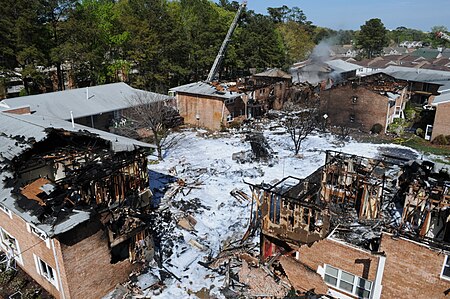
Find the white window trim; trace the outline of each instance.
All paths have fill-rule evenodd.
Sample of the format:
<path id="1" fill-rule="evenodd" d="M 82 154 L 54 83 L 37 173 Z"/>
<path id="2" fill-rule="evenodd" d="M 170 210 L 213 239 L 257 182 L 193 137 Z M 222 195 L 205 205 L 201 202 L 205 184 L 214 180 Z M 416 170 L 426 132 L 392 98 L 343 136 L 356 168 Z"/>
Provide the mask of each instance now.
<path id="1" fill-rule="evenodd" d="M 15 253 L 15 259 L 19 264 L 23 266 L 23 260 L 21 252 L 19 243 L 17 239 L 4 229 L 1 226 L 0 229 L 0 245 L 1 247 L 5 252 L 8 251 L 8 248 L 5 243 L 6 243 L 4 239 L 3 238 L 3 233 L 4 233 L 15 239 L 15 244 L 17 253 Z"/>
<path id="2" fill-rule="evenodd" d="M 29 223 L 26 223 L 27 231 L 35 236 L 40 239 L 44 241 L 45 241 L 46 247 L 50 249 L 50 238 L 47 237 L 46 233 L 35 226 Z"/>
<path id="3" fill-rule="evenodd" d="M 369 293 L 369 298 L 371 298 L 373 291 L 374 286 L 374 282 L 370 280 L 360 277 L 354 274 L 331 265 L 327 264 L 324 265 L 323 276 L 324 282 L 329 286 L 339 292 L 353 296 L 354 296 L 358 297 L 357 292 L 357 286 L 360 278 L 361 279 L 371 282 L 371 287 Z M 352 292 L 350 292 L 339 287 L 339 282 L 340 284 L 342 272 L 345 272 L 349 274 L 354 276 L 356 281 L 354 281 L 353 286 Z M 326 270 L 327 266 L 329 266 L 338 270 L 338 275 L 337 279 L 336 286 L 330 284 L 325 281 Z M 344 282 L 346 282 L 345 279 Z"/>
<path id="4" fill-rule="evenodd" d="M 9 216 L 10 219 L 12 219 L 12 214 L 11 210 L 10 210 L 2 204 L 0 204 L 0 209 Z"/>
<path id="5" fill-rule="evenodd" d="M 49 282 L 59 291 L 59 286 L 58 281 L 57 274 L 56 270 L 43 260 L 40 257 L 36 256 L 33 252 L 33 256 L 35 263 L 37 273 L 44 278 Z M 52 270 L 54 279 L 53 280 L 46 276 L 41 266 L 41 262 L 45 263 L 47 267 L 51 269 Z"/>
<path id="6" fill-rule="evenodd" d="M 440 274 L 440 278 L 445 280 L 450 281 L 450 277 L 444 276 L 443 274 L 446 264 L 448 258 L 450 258 L 450 255 L 445 255 L 444 257 L 444 261 L 442 266 Z"/>

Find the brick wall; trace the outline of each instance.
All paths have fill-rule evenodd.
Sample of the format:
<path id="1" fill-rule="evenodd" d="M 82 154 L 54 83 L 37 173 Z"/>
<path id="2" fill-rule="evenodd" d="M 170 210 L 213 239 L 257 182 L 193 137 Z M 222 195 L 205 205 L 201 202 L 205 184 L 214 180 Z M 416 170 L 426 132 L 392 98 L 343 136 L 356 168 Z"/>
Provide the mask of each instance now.
<path id="1" fill-rule="evenodd" d="M 127 281 L 128 277 L 132 270 L 132 264 L 127 260 L 114 264 L 110 263 L 111 257 L 107 237 L 104 231 L 101 230 L 91 236 L 71 246 L 60 244 L 63 255 L 64 272 L 69 287 L 70 298 L 76 299 L 80 298 L 87 299 L 97 299 L 102 297 L 108 293 L 119 283 Z"/>
<path id="2" fill-rule="evenodd" d="M 442 134 L 448 136 L 446 135 L 450 135 L 450 102 L 446 102 L 448 103 L 444 103 L 437 105 L 435 119 L 433 128 L 432 139 L 430 140 L 434 140 L 437 136 Z"/>
<path id="3" fill-rule="evenodd" d="M 189 95 L 178 93 L 177 98 L 177 105 L 180 114 L 184 119 L 184 123 L 207 128 L 213 130 L 217 130 L 221 129 L 221 124 L 227 124 L 227 116 L 232 113 L 234 113 L 235 118 L 241 114 L 245 115 L 245 103 L 240 99 L 236 99 L 234 103 L 230 105 L 225 105 L 224 108 L 223 100 L 216 98 L 212 98 L 193 95 Z M 197 120 L 197 116 L 199 116 L 199 120 Z"/>
<path id="4" fill-rule="evenodd" d="M 55 270 L 55 275 L 57 275 L 56 270 L 57 268 L 51 245 L 48 247 L 46 243 L 41 239 L 27 230 L 26 222 L 16 215 L 12 214 L 12 219 L 2 210 L 0 210 L 0 226 L 13 237 L 18 241 L 22 255 L 23 265 L 17 264 L 19 266 L 38 283 L 51 294 L 56 298 L 61 298 L 60 294 L 57 288 L 37 272 L 36 264 L 33 255 L 34 254 Z"/>
<path id="5" fill-rule="evenodd" d="M 321 114 L 328 114 L 327 122 L 331 125 L 336 126 L 343 126 L 360 129 L 365 132 L 369 132 L 374 124 L 378 123 L 382 125 L 384 131 L 388 106 L 388 98 L 377 93 L 371 91 L 362 86 L 358 86 L 354 88 L 349 84 L 337 87 L 321 92 Z M 357 97 L 356 102 L 352 101 L 353 97 Z M 354 115 L 354 121 L 349 120 Z"/>
<path id="6" fill-rule="evenodd" d="M 311 247 L 303 246 L 298 250 L 300 255 L 299 260 L 308 267 L 312 269 L 317 270 L 319 266 L 323 267 L 325 263 L 363 278 L 373 281 L 375 280 L 378 263 L 378 257 L 373 255 L 369 252 L 364 251 L 341 243 L 331 239 L 323 239 L 323 240 L 313 244 Z"/>
<path id="7" fill-rule="evenodd" d="M 386 252 L 386 263 L 382 283 L 383 287 L 382 292 L 382 298 L 413 298 L 417 299 L 444 298 L 449 298 L 444 295 L 444 291 L 450 289 L 450 281 L 439 278 L 441 273 L 445 257 L 445 255 L 436 251 L 410 241 L 402 239 L 393 239 L 389 234 L 383 234 L 380 251 Z"/>

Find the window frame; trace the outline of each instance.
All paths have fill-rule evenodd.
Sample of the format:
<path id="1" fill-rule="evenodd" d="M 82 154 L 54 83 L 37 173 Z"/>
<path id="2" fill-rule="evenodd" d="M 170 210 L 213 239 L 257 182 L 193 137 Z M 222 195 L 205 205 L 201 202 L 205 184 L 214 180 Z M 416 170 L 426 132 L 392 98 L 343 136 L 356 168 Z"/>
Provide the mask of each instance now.
<path id="1" fill-rule="evenodd" d="M 446 268 L 450 268 L 450 255 L 445 255 L 443 265 L 440 274 L 440 278 L 446 280 L 450 281 L 450 276 L 448 276 L 444 275 L 444 271 Z"/>
<path id="2" fill-rule="evenodd" d="M 0 227 L 0 245 L 2 249 L 6 252 L 8 251 L 8 247 L 10 247 L 10 245 L 6 243 L 4 236 L 5 235 L 14 240 L 14 247 L 16 248 L 13 248 L 14 258 L 17 262 L 23 266 L 23 260 L 20 248 L 20 245 L 17 239 L 13 236 L 7 231 L 4 228 Z M 8 243 L 10 242 L 8 239 Z"/>
<path id="3" fill-rule="evenodd" d="M 368 292 L 367 298 L 371 298 L 372 290 L 374 285 L 373 281 L 363 278 L 351 273 L 330 265 L 326 263 L 324 266 L 323 279 L 326 284 L 340 292 L 350 295 L 355 296 L 358 298 L 365 298 L 358 295 L 358 290 L 361 289 Z M 353 283 L 351 283 L 346 280 L 342 278 L 342 273 L 353 276 Z M 350 291 L 340 287 L 341 282 L 352 285 L 352 290 Z M 336 280 L 336 285 L 331 284 L 325 280 L 325 276 L 331 277 Z M 328 267 L 338 271 L 337 277 L 334 276 L 327 271 Z M 365 287 L 368 281 L 370 284 L 370 288 L 368 291 Z M 365 282 L 362 284 L 361 281 Z M 360 286 L 363 285 L 364 287 Z"/>
<path id="4" fill-rule="evenodd" d="M 27 229 L 27 231 L 35 236 L 40 239 L 44 241 L 47 247 L 50 248 L 50 239 L 46 234 L 46 233 L 32 224 L 28 223 L 26 223 Z"/>
<path id="5" fill-rule="evenodd" d="M 33 255 L 35 262 L 36 270 L 38 274 L 50 283 L 59 291 L 59 288 L 57 274 L 56 270 L 38 256 L 34 254 Z M 51 272 L 51 275 L 47 274 Z"/>

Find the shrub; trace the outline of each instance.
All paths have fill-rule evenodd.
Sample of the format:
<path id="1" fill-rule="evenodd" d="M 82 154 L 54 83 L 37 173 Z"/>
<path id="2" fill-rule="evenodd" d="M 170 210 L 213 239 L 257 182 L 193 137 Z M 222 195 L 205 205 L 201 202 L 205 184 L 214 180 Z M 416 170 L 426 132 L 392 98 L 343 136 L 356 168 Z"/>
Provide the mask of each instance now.
<path id="1" fill-rule="evenodd" d="M 425 133 L 423 129 L 419 128 L 417 128 L 415 132 L 416 135 L 423 138 L 425 137 Z"/>
<path id="2" fill-rule="evenodd" d="M 380 134 L 382 132 L 383 126 L 381 124 L 377 123 L 378 124 L 374 124 L 371 129 L 371 131 L 370 129 L 371 133 L 376 134 Z"/>
<path id="3" fill-rule="evenodd" d="M 441 134 L 442 135 L 438 135 L 432 142 L 433 144 L 440 145 L 448 145 L 449 143 L 448 139 L 445 137 L 447 136 L 445 136 Z"/>

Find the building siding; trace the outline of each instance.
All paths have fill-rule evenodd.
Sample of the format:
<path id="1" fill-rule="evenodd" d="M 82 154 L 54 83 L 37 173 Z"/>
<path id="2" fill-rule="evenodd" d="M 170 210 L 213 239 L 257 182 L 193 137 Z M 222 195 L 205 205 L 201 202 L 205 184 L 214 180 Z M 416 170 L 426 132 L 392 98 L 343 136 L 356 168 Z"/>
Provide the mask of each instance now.
<path id="1" fill-rule="evenodd" d="M 441 298 L 448 298 L 444 294 L 450 287 L 450 281 L 439 278 L 441 273 L 445 257 L 445 255 L 439 252 L 405 239 L 392 238 L 390 234 L 383 234 L 380 251 L 385 252 L 386 256 L 386 261 L 383 279 L 382 283 L 383 287 L 382 292 L 382 298 L 414 298 L 418 299 Z"/>
<path id="2" fill-rule="evenodd" d="M 381 124 L 383 127 L 383 133 L 386 126 L 386 121 L 388 105 L 388 98 L 384 96 L 371 91 L 361 86 L 354 88 L 349 84 L 321 92 L 321 103 L 320 107 L 321 115 L 328 114 L 327 124 L 334 126 L 342 126 L 360 129 L 365 132 L 369 132 L 374 124 Z M 356 103 L 353 103 L 353 97 L 357 97 Z M 352 115 L 354 119 L 352 123 L 351 119 Z"/>
<path id="3" fill-rule="evenodd" d="M 437 105 L 435 119 L 433 128 L 432 139 L 430 140 L 434 140 L 437 136 L 441 135 L 441 134 L 446 136 L 450 134 L 450 102 L 446 102 L 448 103 L 444 103 Z"/>
<path id="4" fill-rule="evenodd" d="M 48 248 L 46 242 L 41 239 L 32 233 L 28 232 L 26 222 L 21 218 L 12 213 L 12 220 L 4 211 L 0 210 L 0 226 L 18 241 L 22 255 L 23 265 L 17 264 L 19 266 L 38 283 L 52 295 L 56 298 L 62 298 L 61 294 L 55 286 L 37 272 L 35 260 L 33 254 L 34 254 L 54 269 L 55 276 L 57 276 L 57 270 L 55 259 L 51 245 Z"/>

